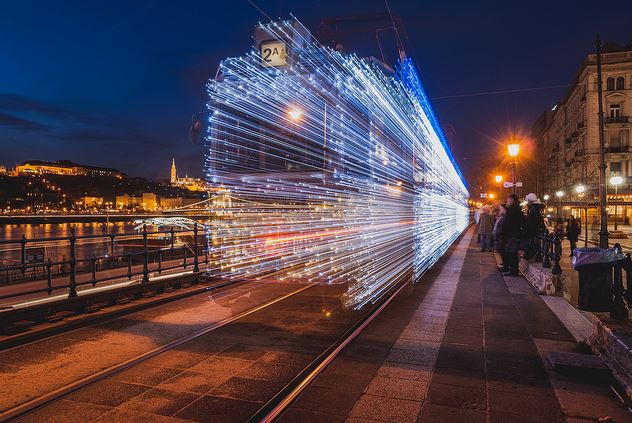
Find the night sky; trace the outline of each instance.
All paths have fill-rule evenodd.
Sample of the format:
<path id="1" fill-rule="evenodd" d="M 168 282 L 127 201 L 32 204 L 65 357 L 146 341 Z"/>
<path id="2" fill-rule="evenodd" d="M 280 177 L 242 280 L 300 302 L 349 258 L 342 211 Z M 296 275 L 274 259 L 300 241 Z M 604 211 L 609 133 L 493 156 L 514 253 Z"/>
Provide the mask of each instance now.
<path id="1" fill-rule="evenodd" d="M 240 55 L 250 48 L 253 24 L 268 20 L 246 0 L 220 1 L 60 1 L 5 1 L 0 3 L 0 163 L 11 167 L 24 159 L 68 159 L 82 163 L 117 168 L 129 174 L 166 179 L 172 157 L 176 158 L 180 173 L 201 176 L 203 147 L 191 143 L 188 132 L 192 112 L 204 110 L 206 80 L 214 75 L 221 58 Z M 612 3 L 566 1 L 562 2 L 432 2 L 389 0 L 390 8 L 405 21 L 407 53 L 415 59 L 444 129 L 450 128 L 456 158 L 466 173 L 476 171 L 478 160 L 498 148 L 498 143 L 512 131 L 526 133 L 536 117 L 564 96 L 567 88 L 561 87 L 515 93 L 473 96 L 462 94 L 569 85 L 586 54 L 592 51 L 594 35 L 623 44 L 632 39 L 632 14 L 625 1 Z M 269 16 L 287 18 L 291 12 L 315 32 L 321 18 L 386 11 L 384 1 L 254 1 Z M 357 48 L 368 51 L 376 46 L 369 35 Z"/>

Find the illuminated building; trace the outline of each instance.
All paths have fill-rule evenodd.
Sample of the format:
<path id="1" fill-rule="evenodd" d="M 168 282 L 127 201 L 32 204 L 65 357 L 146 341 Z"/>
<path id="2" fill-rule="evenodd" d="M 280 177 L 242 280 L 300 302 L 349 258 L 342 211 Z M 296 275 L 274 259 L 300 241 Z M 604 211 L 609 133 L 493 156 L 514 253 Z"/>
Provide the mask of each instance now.
<path id="1" fill-rule="evenodd" d="M 577 72 L 572 87 L 564 98 L 551 110 L 544 113 L 534 125 L 532 131 L 537 147 L 537 162 L 548 164 L 540 168 L 539 183 L 541 193 L 552 193 L 561 189 L 568 192 L 573 192 L 573 187 L 581 183 L 596 192 L 598 185 L 599 147 L 599 133 L 596 54 L 589 54 Z M 616 175 L 623 177 L 623 183 L 619 188 L 619 192 L 630 193 L 629 189 L 632 182 L 632 44 L 623 47 L 607 42 L 602 49 L 602 72 L 607 178 Z"/>
<path id="2" fill-rule="evenodd" d="M 103 202 L 103 197 L 87 196 L 85 196 L 81 198 L 81 200 L 82 204 L 86 207 L 90 207 L 99 206 L 104 203 Z"/>
<path id="3" fill-rule="evenodd" d="M 93 176 L 110 176 L 120 178 L 124 178 L 124 174 L 115 169 L 91 166 L 80 165 L 67 160 L 55 161 L 27 160 L 17 165 L 15 169 L 15 174 L 46 174 L 67 175 L 78 176 L 76 175 Z"/>
<path id="4" fill-rule="evenodd" d="M 175 163 L 175 159 L 172 159 L 172 164 L 170 172 L 170 182 L 172 186 L 174 186 L 187 189 L 191 191 L 206 191 L 208 188 L 208 184 L 204 181 L 200 179 L 196 178 L 191 178 L 187 175 L 183 178 L 179 178 L 177 175 L 177 171 Z"/>
<path id="5" fill-rule="evenodd" d="M 116 208 L 132 208 L 137 207 L 141 208 L 145 210 L 153 210 L 157 209 L 158 205 L 158 196 L 153 193 L 143 193 L 139 196 L 130 196 L 129 194 L 117 195 L 115 201 Z"/>
<path id="6" fill-rule="evenodd" d="M 216 191 L 211 208 L 217 217 L 209 227 L 214 270 L 228 277 L 252 277 L 275 273 L 275 279 L 347 285 L 346 306 L 357 307 L 376 300 L 404 277 L 417 278 L 439 258 L 468 224 L 467 191 L 411 60 L 403 57 L 394 70 L 374 58 L 362 59 L 320 46 L 301 23 L 293 19 L 255 27 L 255 48 L 244 56 L 222 60 L 216 79 L 208 84 L 210 110 L 206 177 Z"/>

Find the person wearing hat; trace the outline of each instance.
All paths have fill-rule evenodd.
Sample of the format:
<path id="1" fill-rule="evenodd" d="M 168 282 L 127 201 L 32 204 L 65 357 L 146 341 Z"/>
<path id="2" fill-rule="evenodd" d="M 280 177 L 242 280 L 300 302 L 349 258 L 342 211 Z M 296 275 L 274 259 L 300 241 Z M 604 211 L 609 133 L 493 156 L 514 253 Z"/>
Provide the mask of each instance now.
<path id="1" fill-rule="evenodd" d="M 538 254 L 538 248 L 537 237 L 545 232 L 545 227 L 543 213 L 543 204 L 538 200 L 537 195 L 533 193 L 529 193 L 526 197 L 527 205 L 527 215 L 525 223 L 525 237 L 527 241 L 527 245 L 525 251 L 524 258 L 530 260 Z"/>
<path id="2" fill-rule="evenodd" d="M 503 238 L 503 252 L 502 256 L 504 267 L 498 270 L 503 271 L 503 275 L 518 276 L 519 272 L 518 266 L 519 262 L 518 256 L 518 252 L 521 246 L 522 236 L 524 232 L 525 219 L 519 204 L 518 198 L 516 194 L 512 194 L 508 196 L 505 205 L 505 216 L 500 229 L 501 229 Z"/>

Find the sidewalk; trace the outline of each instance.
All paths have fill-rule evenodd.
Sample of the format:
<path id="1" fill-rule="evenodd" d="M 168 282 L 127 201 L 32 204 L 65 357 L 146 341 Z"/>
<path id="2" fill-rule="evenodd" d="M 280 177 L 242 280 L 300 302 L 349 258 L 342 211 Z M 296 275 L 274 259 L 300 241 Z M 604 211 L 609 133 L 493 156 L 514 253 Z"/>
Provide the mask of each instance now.
<path id="1" fill-rule="evenodd" d="M 279 421 L 348 421 L 509 422 L 594 421 L 608 415 L 618 422 L 632 421 L 632 416 L 615 400 L 606 384 L 562 375 L 553 372 L 545 358 L 549 352 L 585 353 L 544 302 L 522 277 L 504 277 L 497 271 L 494 254 L 480 252 L 471 228 L 450 251 L 418 284 L 405 292 L 371 325 L 305 390 Z"/>

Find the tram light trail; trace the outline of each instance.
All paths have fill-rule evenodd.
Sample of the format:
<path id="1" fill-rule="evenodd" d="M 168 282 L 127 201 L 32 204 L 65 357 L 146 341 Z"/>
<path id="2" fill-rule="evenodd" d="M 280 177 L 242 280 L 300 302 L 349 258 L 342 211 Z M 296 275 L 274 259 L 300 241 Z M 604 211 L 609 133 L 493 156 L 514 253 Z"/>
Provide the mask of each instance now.
<path id="1" fill-rule="evenodd" d="M 206 178 L 218 189 L 211 206 L 214 217 L 208 230 L 215 271 L 229 277 L 256 277 L 274 271 L 283 280 L 349 284 L 344 303 L 350 307 L 360 307 L 384 295 L 404 274 L 419 276 L 440 257 L 468 223 L 467 191 L 458 167 L 451 155 L 412 61 L 404 58 L 394 72 L 373 58 L 365 59 L 340 53 L 319 45 L 301 24 L 293 20 L 260 25 L 258 29 L 270 39 L 283 40 L 287 46 L 287 64 L 282 67 L 265 67 L 256 49 L 244 56 L 223 60 L 216 78 L 208 83 L 210 118 L 207 139 Z"/>

